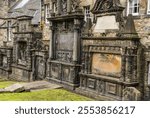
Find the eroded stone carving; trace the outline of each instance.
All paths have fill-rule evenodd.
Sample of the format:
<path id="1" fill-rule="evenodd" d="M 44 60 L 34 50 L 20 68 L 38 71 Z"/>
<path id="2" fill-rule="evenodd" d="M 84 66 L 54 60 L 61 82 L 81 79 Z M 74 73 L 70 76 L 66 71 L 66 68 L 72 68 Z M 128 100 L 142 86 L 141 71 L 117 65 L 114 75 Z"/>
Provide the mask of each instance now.
<path id="1" fill-rule="evenodd" d="M 78 9 L 81 2 L 80 0 L 71 0 L 72 2 L 72 6 L 71 4 L 72 8 L 72 11 L 76 11 Z"/>
<path id="2" fill-rule="evenodd" d="M 128 101 L 137 101 L 141 100 L 141 95 L 140 91 L 133 87 L 128 87 L 124 89 L 123 92 L 123 99 L 121 100 Z"/>

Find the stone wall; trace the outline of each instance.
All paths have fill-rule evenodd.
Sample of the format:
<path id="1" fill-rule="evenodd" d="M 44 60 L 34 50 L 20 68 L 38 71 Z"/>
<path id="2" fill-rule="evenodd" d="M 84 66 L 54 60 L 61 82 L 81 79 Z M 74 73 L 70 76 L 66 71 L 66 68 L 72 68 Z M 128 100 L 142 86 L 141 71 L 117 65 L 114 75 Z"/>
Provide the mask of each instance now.
<path id="1" fill-rule="evenodd" d="M 7 0 L 3 1 L 0 1 L 0 12 L 1 10 L 0 15 L 0 26 L 6 21 L 4 19 L 7 15 L 8 7 L 6 2 Z M 7 38 L 7 33 L 6 32 L 7 30 L 0 28 L 0 46 L 4 45 L 3 44 L 3 40 L 6 40 Z"/>
<path id="2" fill-rule="evenodd" d="M 6 30 L 7 24 L 7 19 L 6 21 L 8 11 L 10 7 L 14 5 L 14 3 L 18 1 L 19 0 L 0 0 L 0 46 L 4 45 L 3 44 L 3 41 L 7 41 L 7 28 Z M 9 45 L 11 42 L 8 42 Z"/>
<path id="3" fill-rule="evenodd" d="M 49 36 L 50 32 L 49 27 L 49 23 L 46 23 L 46 21 L 45 14 L 46 16 L 45 11 L 45 6 L 46 4 L 51 4 L 52 0 L 44 0 L 44 7 L 42 13 L 42 19 L 41 26 L 43 29 L 42 33 L 43 31 L 43 40 L 44 44 L 49 45 L 50 35 Z M 49 5 L 49 6 L 50 6 L 51 5 Z"/>
<path id="4" fill-rule="evenodd" d="M 139 10 L 139 14 L 138 16 L 134 16 L 135 25 L 137 32 L 138 33 L 140 38 L 141 38 L 141 42 L 144 46 L 148 46 L 146 45 L 150 44 L 150 40 L 149 42 L 150 36 L 150 32 L 149 34 L 150 30 L 150 18 L 148 14 L 147 16 L 147 3 L 148 5 L 147 1 L 149 0 L 140 0 L 140 5 L 138 6 L 140 6 Z M 123 6 L 125 7 L 124 14 L 125 18 L 127 15 L 127 8 L 128 0 L 120 0 L 120 1 L 122 5 Z"/>
<path id="5" fill-rule="evenodd" d="M 49 24 L 44 24 L 43 33 L 43 40 L 44 44 L 49 45 L 50 36 L 49 33 L 50 35 Z"/>

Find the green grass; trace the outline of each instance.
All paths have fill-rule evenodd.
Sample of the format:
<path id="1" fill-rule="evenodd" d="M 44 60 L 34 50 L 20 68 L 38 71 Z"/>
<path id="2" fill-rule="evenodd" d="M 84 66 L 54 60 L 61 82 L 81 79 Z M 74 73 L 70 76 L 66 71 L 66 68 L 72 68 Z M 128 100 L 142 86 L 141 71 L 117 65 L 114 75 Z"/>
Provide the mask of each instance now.
<path id="1" fill-rule="evenodd" d="M 43 90 L 31 92 L 17 93 L 0 93 L 0 101 L 89 101 L 93 99 L 91 99 L 86 97 L 73 93 L 70 92 L 62 89 L 55 89 L 53 90 Z M 3 88 L 12 84 L 16 83 L 17 82 L 9 81 L 0 81 L 0 88 Z"/>
<path id="2" fill-rule="evenodd" d="M 8 86 L 16 83 L 16 82 L 11 81 L 8 81 L 4 82 L 0 82 L 0 88 L 4 88 Z"/>

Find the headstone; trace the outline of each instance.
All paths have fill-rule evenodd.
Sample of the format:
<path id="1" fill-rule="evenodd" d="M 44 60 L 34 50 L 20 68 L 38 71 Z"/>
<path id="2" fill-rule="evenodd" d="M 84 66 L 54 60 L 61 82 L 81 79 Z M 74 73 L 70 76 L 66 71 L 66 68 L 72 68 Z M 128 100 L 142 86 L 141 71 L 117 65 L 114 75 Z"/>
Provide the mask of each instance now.
<path id="1" fill-rule="evenodd" d="M 123 96 L 122 100 L 125 101 L 140 101 L 141 99 L 141 95 L 140 91 L 133 87 L 128 87 L 124 89 L 123 92 Z"/>

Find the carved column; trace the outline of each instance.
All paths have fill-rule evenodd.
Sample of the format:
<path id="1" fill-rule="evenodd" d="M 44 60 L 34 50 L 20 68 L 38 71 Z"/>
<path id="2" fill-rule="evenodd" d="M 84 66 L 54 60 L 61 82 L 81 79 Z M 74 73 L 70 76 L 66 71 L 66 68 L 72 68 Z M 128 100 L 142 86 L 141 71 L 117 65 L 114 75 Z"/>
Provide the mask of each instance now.
<path id="1" fill-rule="evenodd" d="M 31 51 L 30 53 L 31 49 L 31 40 L 30 39 L 26 39 L 28 40 L 27 45 L 27 67 L 30 71 L 31 67 Z"/>
<path id="2" fill-rule="evenodd" d="M 18 43 L 17 39 L 14 43 L 14 46 L 15 48 L 13 52 L 14 52 L 14 61 L 13 59 L 14 63 L 16 63 L 17 65 L 18 59 L 18 51 L 19 45 L 18 47 Z"/>
<path id="3" fill-rule="evenodd" d="M 13 45 L 13 63 L 16 63 L 16 38 L 14 38 Z"/>
<path id="4" fill-rule="evenodd" d="M 90 51 L 88 54 L 88 60 L 89 58 L 88 63 L 88 74 L 89 74 L 93 73 L 91 71 L 92 59 L 92 53 Z"/>
<path id="5" fill-rule="evenodd" d="M 127 53 L 126 60 L 126 82 L 131 82 L 132 72 L 132 57 L 128 54 Z M 128 51 L 129 51 L 129 50 L 128 49 Z"/>
<path id="6" fill-rule="evenodd" d="M 120 82 L 121 81 L 125 81 L 125 74 L 126 66 L 126 62 L 125 49 L 121 49 L 121 53 L 122 61 L 121 74 Z"/>
<path id="7" fill-rule="evenodd" d="M 53 6 L 53 2 L 51 0 L 49 4 L 50 6 L 50 10 L 52 10 Z"/>
<path id="8" fill-rule="evenodd" d="M 49 59 L 53 59 L 53 42 L 54 38 L 53 40 L 54 30 L 52 22 L 50 22 L 50 26 L 51 24 L 50 29 L 50 40 L 49 44 L 50 42 L 49 47 Z"/>
<path id="9" fill-rule="evenodd" d="M 81 70 L 83 74 L 85 71 L 85 52 L 83 52 L 82 55 L 82 61 L 81 59 L 82 65 L 82 69 Z"/>
<path id="10" fill-rule="evenodd" d="M 32 80 L 30 81 L 34 81 L 36 76 L 35 67 L 35 60 L 36 62 L 35 57 L 35 50 L 33 50 L 32 53 Z"/>
<path id="11" fill-rule="evenodd" d="M 12 55 L 11 50 L 7 50 L 7 57 L 8 69 L 10 69 L 11 65 L 11 53 Z"/>
<path id="12" fill-rule="evenodd" d="M 61 12 L 61 0 L 57 0 L 57 14 L 58 16 Z"/>
<path id="13" fill-rule="evenodd" d="M 71 7 L 72 1 L 71 0 L 67 0 L 67 13 L 70 13 L 71 11 Z"/>
<path id="14" fill-rule="evenodd" d="M 88 73 L 88 54 L 89 53 L 85 52 L 85 66 L 84 70 L 86 71 L 83 72 Z"/>
<path id="15" fill-rule="evenodd" d="M 44 60 L 44 79 L 46 77 L 48 66 L 47 67 L 47 62 L 48 56 L 47 51 L 44 51 L 44 58 L 43 56 Z"/>
<path id="16" fill-rule="evenodd" d="M 73 60 L 75 63 L 78 62 L 78 58 L 79 54 L 78 53 L 79 51 L 78 50 L 79 46 L 78 41 L 79 43 L 78 39 L 79 41 L 78 33 L 79 35 L 79 21 L 80 20 L 76 19 L 74 21 L 74 38 L 73 51 Z"/>
<path id="17" fill-rule="evenodd" d="M 137 59 L 135 55 L 133 58 L 133 81 L 135 81 L 136 83 L 137 79 Z"/>
<path id="18" fill-rule="evenodd" d="M 4 65 L 3 64 L 3 57 L 1 51 L 0 52 L 0 66 Z"/>

